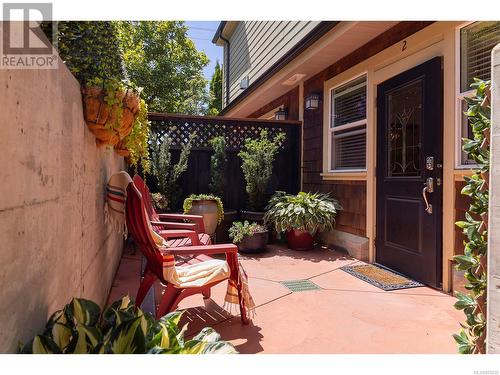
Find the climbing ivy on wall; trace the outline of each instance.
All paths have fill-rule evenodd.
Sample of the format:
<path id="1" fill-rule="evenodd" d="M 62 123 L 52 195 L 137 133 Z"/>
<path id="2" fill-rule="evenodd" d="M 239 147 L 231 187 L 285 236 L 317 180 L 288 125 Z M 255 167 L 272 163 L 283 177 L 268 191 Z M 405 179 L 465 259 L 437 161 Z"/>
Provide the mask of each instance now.
<path id="1" fill-rule="evenodd" d="M 486 319 L 487 247 L 488 205 L 490 142 L 491 111 L 490 102 L 490 82 L 477 80 L 470 86 L 476 90 L 476 96 L 467 99 L 468 107 L 467 115 L 473 134 L 473 139 L 464 139 L 463 149 L 478 166 L 471 177 L 464 177 L 466 184 L 461 193 L 470 197 L 470 206 L 465 215 L 465 220 L 455 224 L 462 229 L 467 238 L 464 249 L 464 254 L 455 256 L 456 268 L 465 271 L 465 277 L 468 282 L 465 287 L 469 292 L 468 294 L 457 292 L 456 296 L 458 300 L 455 304 L 455 308 L 464 312 L 466 318 L 465 322 L 461 323 L 462 329 L 459 334 L 453 335 L 458 345 L 459 352 L 463 354 L 471 354 L 486 353 Z"/>

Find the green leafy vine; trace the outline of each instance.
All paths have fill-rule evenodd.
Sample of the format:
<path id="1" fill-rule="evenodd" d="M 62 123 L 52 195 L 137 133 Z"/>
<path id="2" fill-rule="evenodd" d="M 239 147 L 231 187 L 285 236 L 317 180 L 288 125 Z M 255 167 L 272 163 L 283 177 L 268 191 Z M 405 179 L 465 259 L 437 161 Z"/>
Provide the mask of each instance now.
<path id="1" fill-rule="evenodd" d="M 463 354 L 472 354 L 485 353 L 486 323 L 486 301 L 487 279 L 486 267 L 487 255 L 487 224 L 489 193 L 489 166 L 490 154 L 489 147 L 491 120 L 490 93 L 490 82 L 476 79 L 472 86 L 476 91 L 476 96 L 466 99 L 468 106 L 467 116 L 473 133 L 473 139 L 464 139 L 463 149 L 477 165 L 472 177 L 464 177 L 466 184 L 461 193 L 470 197 L 470 206 L 465 215 L 465 220 L 455 224 L 462 229 L 467 238 L 464 249 L 464 254 L 455 256 L 456 268 L 465 271 L 465 277 L 468 283 L 464 286 L 469 291 L 468 295 L 457 291 L 456 296 L 458 300 L 455 304 L 455 308 L 463 311 L 466 317 L 465 322 L 461 323 L 462 329 L 459 334 L 454 334 L 453 336 L 458 345 L 459 352 Z"/>

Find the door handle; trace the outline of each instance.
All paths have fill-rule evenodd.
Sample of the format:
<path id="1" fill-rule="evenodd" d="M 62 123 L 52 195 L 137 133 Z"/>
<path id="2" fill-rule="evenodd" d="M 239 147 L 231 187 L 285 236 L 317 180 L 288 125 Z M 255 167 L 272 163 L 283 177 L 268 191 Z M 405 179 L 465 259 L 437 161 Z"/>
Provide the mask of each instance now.
<path id="1" fill-rule="evenodd" d="M 424 189 L 423 187 L 422 194 L 423 198 L 426 205 L 425 211 L 430 214 L 432 214 L 432 206 L 433 205 L 428 202 L 427 193 L 431 193 L 434 192 L 434 179 L 431 177 L 429 177 L 424 184 Z"/>

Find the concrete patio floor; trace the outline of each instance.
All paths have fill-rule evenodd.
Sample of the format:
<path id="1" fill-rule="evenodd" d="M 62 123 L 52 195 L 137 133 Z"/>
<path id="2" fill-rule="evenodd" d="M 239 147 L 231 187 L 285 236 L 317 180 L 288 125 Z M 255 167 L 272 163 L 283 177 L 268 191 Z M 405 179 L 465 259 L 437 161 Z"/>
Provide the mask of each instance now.
<path id="1" fill-rule="evenodd" d="M 193 335 L 205 326 L 212 326 L 224 339 L 232 342 L 240 353 L 329 353 L 333 354 L 398 353 L 456 353 L 456 345 L 451 335 L 459 330 L 459 323 L 463 318 L 463 313 L 453 308 L 454 297 L 430 288 L 424 287 L 385 292 L 342 271 L 339 267 L 359 261 L 327 248 L 318 247 L 312 251 L 302 252 L 290 250 L 280 245 L 270 245 L 267 252 L 250 256 L 241 256 L 241 261 L 249 277 L 250 290 L 257 306 L 252 324 L 243 326 L 238 316 L 233 317 L 222 309 L 223 301 L 227 283 L 222 283 L 213 288 L 211 298 L 204 301 L 201 295 L 191 296 L 182 301 L 179 308 L 187 310 L 182 321 L 189 323 L 187 335 Z M 127 246 L 109 296 L 110 302 L 128 293 L 134 298 L 138 287 L 141 262 L 140 252 L 135 253 Z M 318 285 L 320 290 L 293 292 L 282 285 L 280 281 L 306 279 Z M 143 309 L 152 311 L 153 299 L 151 293 L 143 304 Z M 156 285 L 155 290 L 158 300 L 162 286 Z"/>

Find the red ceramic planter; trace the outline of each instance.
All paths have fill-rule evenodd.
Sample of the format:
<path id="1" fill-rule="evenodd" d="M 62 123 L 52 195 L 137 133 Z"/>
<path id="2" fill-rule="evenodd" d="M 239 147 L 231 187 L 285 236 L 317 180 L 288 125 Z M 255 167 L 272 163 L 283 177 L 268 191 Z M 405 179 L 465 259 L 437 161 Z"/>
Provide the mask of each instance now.
<path id="1" fill-rule="evenodd" d="M 314 237 L 309 232 L 292 229 L 292 230 L 286 232 L 286 237 L 289 248 L 296 250 L 311 250 L 314 246 Z"/>

